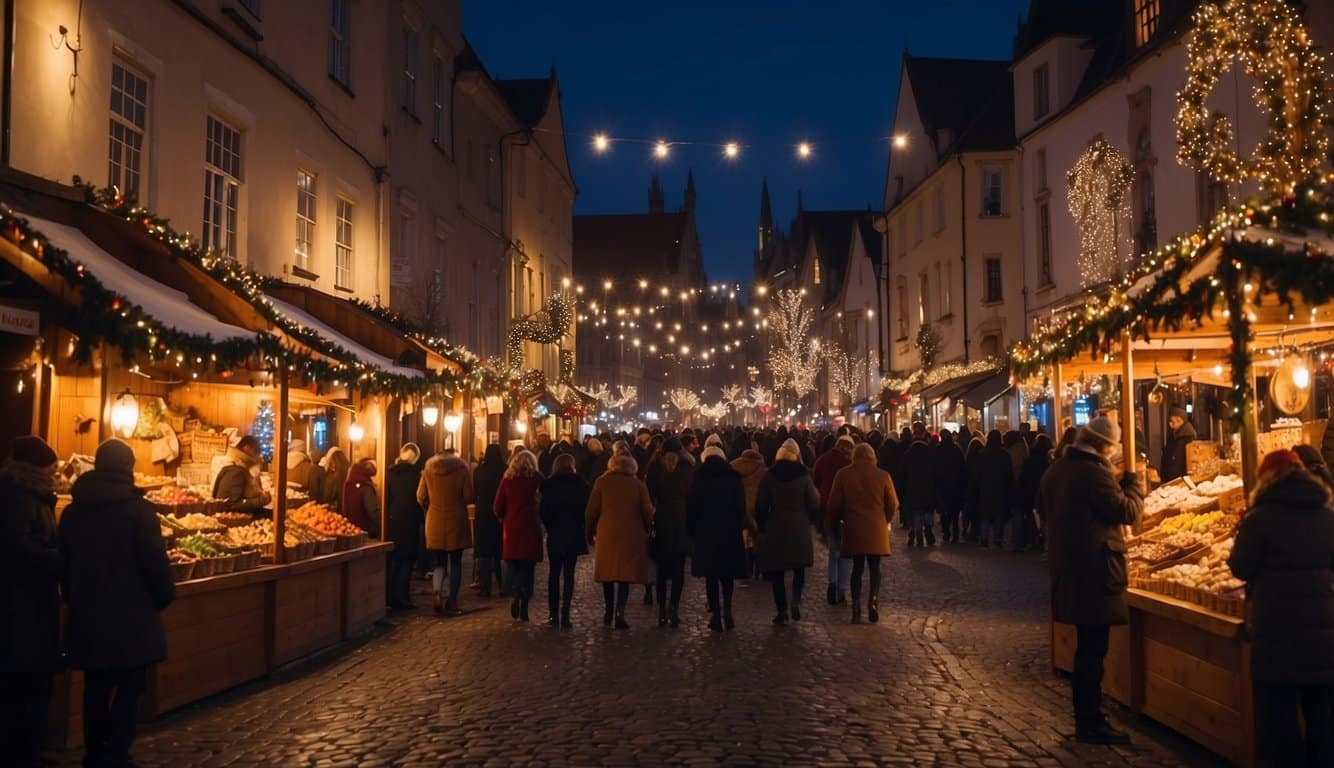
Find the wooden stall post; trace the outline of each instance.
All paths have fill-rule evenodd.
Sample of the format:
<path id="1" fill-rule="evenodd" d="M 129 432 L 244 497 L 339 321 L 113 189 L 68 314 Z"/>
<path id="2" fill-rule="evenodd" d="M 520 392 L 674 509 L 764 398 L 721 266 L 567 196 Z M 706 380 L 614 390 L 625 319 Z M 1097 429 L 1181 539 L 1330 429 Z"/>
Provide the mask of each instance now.
<path id="1" fill-rule="evenodd" d="M 279 394 L 274 441 L 274 465 L 272 474 L 274 479 L 273 507 L 274 539 L 274 564 L 285 563 L 285 531 L 287 488 L 287 476 L 286 455 L 288 451 L 288 434 L 287 423 L 290 405 L 290 384 L 286 370 L 280 366 L 278 378 Z"/>
<path id="2" fill-rule="evenodd" d="M 1252 400 L 1242 415 L 1241 445 L 1242 461 L 1242 475 L 1246 499 L 1250 498 L 1255 485 L 1259 461 L 1258 450 L 1258 408 L 1255 369 L 1253 363 L 1248 361 L 1245 376 L 1252 393 Z"/>
<path id="3" fill-rule="evenodd" d="M 1053 403 L 1052 417 L 1053 421 L 1053 440 L 1059 442 L 1064 433 L 1063 416 L 1063 394 L 1064 388 L 1062 363 L 1058 362 L 1054 364 L 1052 373 Z"/>
<path id="4" fill-rule="evenodd" d="M 1127 471 L 1137 471 L 1135 446 L 1135 430 L 1133 396 L 1133 365 L 1132 352 L 1133 344 L 1130 332 L 1125 331 L 1122 341 L 1122 385 L 1121 389 L 1122 439 L 1123 463 Z"/>

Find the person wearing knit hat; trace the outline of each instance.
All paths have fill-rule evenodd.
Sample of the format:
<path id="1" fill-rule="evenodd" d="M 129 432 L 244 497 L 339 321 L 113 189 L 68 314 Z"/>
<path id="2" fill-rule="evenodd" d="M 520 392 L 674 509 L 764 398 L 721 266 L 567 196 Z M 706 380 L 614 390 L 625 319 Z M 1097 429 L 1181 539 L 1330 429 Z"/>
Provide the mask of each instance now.
<path id="1" fill-rule="evenodd" d="M 785 626 L 790 618 L 794 621 L 800 620 L 800 602 L 805 580 L 805 569 L 813 565 L 814 555 L 811 526 L 819 521 L 820 497 L 809 471 L 802 462 L 800 449 L 795 440 L 788 438 L 782 442 L 776 453 L 776 461 L 760 482 L 755 505 L 755 519 L 759 533 L 756 554 L 758 567 L 772 583 L 776 612 L 774 626 Z M 784 579 L 788 570 L 793 572 L 791 602 L 787 598 Z"/>
<path id="2" fill-rule="evenodd" d="M 655 583 L 659 626 L 678 627 L 680 623 L 679 606 L 684 585 L 685 563 L 689 553 L 686 497 L 692 482 L 695 466 L 685 450 L 671 450 L 671 443 L 683 444 L 673 438 L 665 442 L 663 451 L 652 461 L 646 474 L 645 483 L 655 509 L 651 553 L 656 573 Z"/>
<path id="3" fill-rule="evenodd" d="M 58 663 L 60 601 L 58 588 L 61 565 L 54 514 L 57 455 L 42 438 L 30 435 L 15 438 L 10 447 L 10 460 L 0 467 L 0 497 L 6 501 L 0 516 L 0 551 L 15 554 L 0 561 L 0 602 L 7 608 L 0 613 L 0 636 L 9 642 L 0 648 L 0 705 L 8 715 L 0 723 L 5 749 L 17 765 L 37 765 L 48 718 L 52 689 L 51 680 Z"/>
<path id="4" fill-rule="evenodd" d="M 307 450 L 307 446 L 304 440 L 297 439 L 290 441 L 286 458 L 287 472 L 287 482 L 289 486 L 295 486 L 317 500 L 322 492 L 325 476 L 324 470 L 313 461 Z"/>
<path id="5" fill-rule="evenodd" d="M 722 446 L 723 441 L 720 435 L 716 433 L 710 433 L 705 440 L 705 448 L 715 445 Z"/>
<path id="6" fill-rule="evenodd" d="M 694 546 L 691 559 L 693 576 L 705 579 L 707 603 L 710 614 L 709 627 L 714 632 L 735 629 L 732 608 L 735 580 L 747 576 L 747 564 L 743 534 L 751 525 L 746 509 L 745 489 L 740 474 L 729 465 L 722 447 L 713 443 L 703 450 L 701 466 L 695 471 L 687 501 L 687 527 Z"/>
<path id="7" fill-rule="evenodd" d="M 385 486 L 386 499 L 384 540 L 395 544 L 387 559 L 388 576 L 386 602 L 389 608 L 397 610 L 409 610 L 417 607 L 411 602 L 410 593 L 411 572 L 420 547 L 425 514 L 416 496 L 422 473 L 419 465 L 420 449 L 417 444 L 409 442 L 401 446 L 397 460 L 386 473 Z"/>
<path id="8" fill-rule="evenodd" d="M 716 443 L 707 445 L 701 455 L 701 459 L 706 461 L 710 458 L 716 457 L 725 459 L 726 457 L 721 447 Z"/>
<path id="9" fill-rule="evenodd" d="M 1077 741 L 1098 744 L 1129 744 L 1129 736 L 1109 725 L 1101 711 L 1101 685 L 1111 626 L 1128 624 L 1126 547 L 1121 528 L 1136 523 L 1143 506 L 1144 490 L 1137 475 L 1128 471 L 1118 476 L 1109 459 L 1117 451 L 1122 429 L 1105 415 L 1094 418 L 1081 429 L 1074 444 L 1046 472 L 1040 484 L 1037 503 L 1041 518 L 1046 521 L 1053 620 L 1070 624 L 1077 627 L 1075 661 L 1071 680 Z"/>
<path id="10" fill-rule="evenodd" d="M 1245 583 L 1250 612 L 1250 664 L 1255 714 L 1257 763 L 1276 766 L 1333 765 L 1330 710 L 1334 697 L 1334 578 L 1334 514 L 1329 487 L 1305 468 L 1297 452 L 1281 449 L 1267 454 L 1259 466 L 1251 506 L 1240 522 L 1228 563 L 1234 576 Z"/>
<path id="11" fill-rule="evenodd" d="M 167 646 L 160 614 L 175 598 L 175 586 L 154 508 L 134 484 L 134 453 L 128 444 L 114 438 L 101 444 L 96 452 L 94 469 L 78 477 L 71 490 L 73 500 L 61 517 L 59 529 L 60 547 L 65 560 L 61 593 L 68 608 L 64 648 L 69 667 L 84 671 L 83 720 L 86 755 L 84 765 L 128 765 L 140 699 L 146 688 L 148 668 L 166 658 Z"/>

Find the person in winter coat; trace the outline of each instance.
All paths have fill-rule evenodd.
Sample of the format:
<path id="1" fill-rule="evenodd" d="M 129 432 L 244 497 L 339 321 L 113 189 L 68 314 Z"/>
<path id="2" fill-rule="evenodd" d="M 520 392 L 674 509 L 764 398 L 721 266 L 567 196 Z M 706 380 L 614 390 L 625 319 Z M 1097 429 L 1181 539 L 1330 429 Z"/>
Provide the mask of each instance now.
<path id="1" fill-rule="evenodd" d="M 870 568 L 867 617 L 873 623 L 878 621 L 878 596 L 880 588 L 880 558 L 891 554 L 891 545 L 889 532 L 899 504 L 891 476 L 876 466 L 876 455 L 869 445 L 863 444 L 853 450 L 851 464 L 838 473 L 830 497 L 827 514 L 839 522 L 842 551 L 854 559 L 852 582 L 852 624 L 861 623 L 862 574 L 868 563 Z"/>
<path id="2" fill-rule="evenodd" d="M 538 470 L 536 457 L 528 450 L 520 450 L 511 457 L 493 504 L 493 509 L 503 526 L 502 556 L 509 569 L 508 575 L 512 591 L 511 614 L 514 619 L 524 622 L 529 620 L 528 608 L 534 589 L 534 572 L 536 564 L 542 561 L 542 529 L 537 507 L 536 492 L 543 478 Z"/>
<path id="3" fill-rule="evenodd" d="M 1293 452 L 1297 454 L 1306 469 L 1318 478 L 1329 488 L 1334 492 L 1334 478 L 1319 451 L 1311 446 L 1303 444 L 1292 447 Z"/>
<path id="4" fill-rule="evenodd" d="M 646 486 L 637 476 L 638 467 L 633 458 L 626 456 L 615 456 L 609 462 L 608 470 L 593 485 L 585 515 L 587 541 L 595 546 L 594 578 L 603 585 L 604 609 L 603 626 L 611 626 L 614 612 L 616 629 L 629 629 L 624 613 L 630 584 L 646 584 L 649 579 L 649 537 L 653 529 L 655 511 Z"/>
<path id="5" fill-rule="evenodd" d="M 381 531 L 381 513 L 378 494 L 374 485 L 374 478 L 377 472 L 377 468 L 373 459 L 368 457 L 360 460 L 349 469 L 347 479 L 343 487 L 342 514 L 351 522 L 369 533 L 372 538 L 379 538 Z"/>
<path id="6" fill-rule="evenodd" d="M 1090 420 L 1068 452 L 1048 469 L 1039 486 L 1039 506 L 1048 526 L 1048 543 L 1053 621 L 1076 625 L 1077 645 L 1071 679 L 1077 739 L 1084 743 L 1129 744 L 1129 736 L 1109 726 L 1101 711 L 1101 682 L 1111 626 L 1129 623 L 1125 593 L 1128 582 L 1122 526 L 1135 524 L 1142 509 L 1144 492 L 1138 475 L 1125 472 L 1118 478 L 1108 458 L 1116 452 L 1120 439 L 1120 427 L 1104 415 Z"/>
<path id="7" fill-rule="evenodd" d="M 350 467 L 350 462 L 347 456 L 339 446 L 332 446 L 321 460 L 320 465 L 324 470 L 323 490 L 321 495 L 315 499 L 337 511 L 342 511 L 342 493 Z"/>
<path id="8" fill-rule="evenodd" d="M 660 626 L 679 627 L 679 606 L 684 580 L 684 564 L 689 552 L 689 539 L 686 522 L 686 501 L 695 468 L 684 456 L 683 443 L 674 437 L 664 442 L 663 451 L 650 466 L 646 479 L 646 485 L 655 510 L 653 539 L 651 548 L 656 569 L 656 594 L 659 611 L 658 622 Z M 667 585 L 670 580 L 671 585 L 669 605 Z"/>
<path id="9" fill-rule="evenodd" d="M 1258 765 L 1296 768 L 1334 765 L 1334 514 L 1329 487 L 1304 467 L 1298 454 L 1287 450 L 1269 453 L 1259 467 L 1250 509 L 1241 521 L 1228 564 L 1236 577 L 1245 581 L 1251 608 L 1251 667 Z"/>
<path id="10" fill-rule="evenodd" d="M 714 444 L 703 449 L 701 466 L 696 470 L 687 501 L 687 528 L 696 545 L 692 559 L 692 575 L 706 580 L 707 603 L 710 614 L 709 628 L 716 632 L 736 628 L 732 611 L 734 580 L 748 575 L 743 533 L 753 526 L 746 509 L 746 494 L 741 475 L 728 464 L 722 446 Z"/>
<path id="11" fill-rule="evenodd" d="M 880 469 L 889 473 L 897 488 L 902 488 L 903 482 L 901 471 L 901 465 L 903 448 L 911 443 L 901 445 L 899 441 L 899 435 L 891 431 L 883 441 L 877 452 L 877 464 Z M 900 506 L 900 526 L 906 528 L 909 523 L 902 517 L 906 514 Z"/>
<path id="12" fill-rule="evenodd" d="M 966 482 L 964 517 L 965 541 L 976 543 L 981 540 L 980 490 L 982 475 L 982 453 L 984 449 L 984 442 L 972 437 L 965 452 Z"/>
<path id="13" fill-rule="evenodd" d="M 212 494 L 214 498 L 225 500 L 227 511 L 244 512 L 257 515 L 265 512 L 265 506 L 270 500 L 270 495 L 262 489 L 259 479 L 251 470 L 261 463 L 261 446 L 259 440 L 252 436 L 244 436 L 235 447 L 229 447 L 226 454 L 226 460 L 215 479 Z"/>
<path id="14" fill-rule="evenodd" d="M 606 471 L 607 464 L 610 457 L 602 441 L 596 438 L 590 438 L 585 446 L 587 455 L 583 462 L 580 473 L 585 484 L 589 486 Z"/>
<path id="15" fill-rule="evenodd" d="M 1197 434 L 1184 409 L 1179 407 L 1173 407 L 1168 418 L 1169 433 L 1164 443 L 1159 476 L 1164 483 L 1187 474 L 1186 446 L 1197 439 Z"/>
<path id="16" fill-rule="evenodd" d="M 754 508 L 759 485 L 767 469 L 762 455 L 757 449 L 744 449 L 738 457 L 731 461 L 731 465 L 741 476 L 746 496 L 746 510 L 750 524 L 744 532 L 743 537 L 745 543 L 747 564 L 747 579 L 757 578 L 758 574 L 754 555 L 755 543 Z M 749 580 L 744 580 L 739 583 L 744 587 L 750 584 Z"/>
<path id="17" fill-rule="evenodd" d="M 135 455 L 128 444 L 113 438 L 98 446 L 93 470 L 79 477 L 72 489 L 73 501 L 63 514 L 59 526 L 60 551 L 63 558 L 62 594 L 68 608 L 64 648 L 69 666 L 84 672 L 83 716 L 86 766 L 129 766 L 140 700 L 146 688 L 148 667 L 166 658 L 166 639 L 159 614 L 175 599 L 175 586 L 154 508 L 134 484 Z"/>
<path id="18" fill-rule="evenodd" d="M 828 551 L 827 568 L 828 584 L 826 598 L 828 604 L 837 605 L 845 603 L 853 564 L 851 559 L 840 553 L 837 521 L 830 513 L 829 498 L 834 484 L 834 480 L 839 471 L 850 464 L 855 442 L 851 436 L 845 434 L 837 438 L 832 447 L 818 458 L 812 470 L 812 478 L 819 492 L 824 514 L 821 526 L 825 533 Z"/>
<path id="19" fill-rule="evenodd" d="M 289 485 L 294 485 L 310 496 L 312 500 L 319 501 L 323 492 L 325 473 L 323 467 L 313 461 L 307 452 L 306 441 L 297 439 L 290 442 L 286 459 L 287 469 L 287 481 Z"/>
<path id="20" fill-rule="evenodd" d="M 41 766 L 39 754 L 49 715 L 53 674 L 56 670 L 59 647 L 60 598 L 58 590 L 62 567 L 54 514 L 57 455 L 41 437 L 25 436 L 13 439 L 9 460 L 0 470 L 0 499 L 6 500 L 0 515 L 0 640 L 0 742 L 17 767 Z"/>
<path id="21" fill-rule="evenodd" d="M 967 490 L 968 470 L 962 449 L 956 442 L 954 435 L 947 430 L 940 430 L 941 443 L 932 450 L 932 456 L 943 540 L 948 543 L 960 542 L 960 519 L 967 501 Z"/>
<path id="22" fill-rule="evenodd" d="M 757 550 L 758 567 L 772 583 L 776 612 L 773 622 L 776 626 L 785 626 L 790 616 L 793 621 L 800 621 L 800 602 L 805 580 L 805 569 L 812 566 L 814 559 L 811 527 L 820 522 L 820 501 L 818 492 L 801 458 L 800 449 L 794 440 L 786 439 L 775 453 L 775 462 L 760 484 L 756 500 L 755 517 L 758 531 Z M 785 571 L 793 571 L 791 604 L 787 598 L 784 581 Z"/>
<path id="23" fill-rule="evenodd" d="M 1040 482 L 1052 462 L 1052 445 L 1050 437 L 1043 433 L 1035 436 L 1029 455 L 1021 472 L 1018 485 L 1018 514 L 1015 520 L 1016 542 L 1030 542 L 1028 548 L 1037 549 L 1041 547 L 1039 534 L 1041 529 L 1039 522 L 1034 519 Z M 1023 548 L 1016 543 L 1016 552 Z"/>
<path id="24" fill-rule="evenodd" d="M 395 545 L 388 558 L 388 582 L 387 603 L 391 609 L 406 610 L 415 608 L 410 599 L 410 582 L 413 565 L 417 555 L 423 519 L 422 507 L 417 498 L 422 472 L 418 465 L 421 449 L 414 443 L 409 442 L 402 446 L 397 460 L 386 475 L 386 539 Z"/>
<path id="25" fill-rule="evenodd" d="M 908 514 L 911 524 L 908 542 L 908 547 L 935 545 L 932 516 L 938 505 L 936 472 L 932 458 L 932 449 L 928 444 L 927 433 L 923 424 L 919 422 L 913 425 L 913 439 L 902 459 L 903 484 L 901 488 L 900 502 Z"/>
<path id="26" fill-rule="evenodd" d="M 1003 547 L 1005 525 L 1011 515 L 1015 482 L 1013 459 L 1003 446 L 1001 432 L 993 429 L 989 434 L 979 462 L 978 486 L 975 492 L 978 500 L 978 514 L 981 524 L 981 538 L 983 547 Z"/>
<path id="27" fill-rule="evenodd" d="M 501 445 L 491 444 L 486 448 L 481 461 L 474 471 L 473 482 L 475 493 L 474 531 L 475 535 L 474 556 L 480 576 L 479 593 L 480 597 L 490 597 L 493 581 L 499 586 L 501 598 L 508 596 L 501 573 L 503 534 L 502 524 L 493 512 L 493 504 L 506 468 L 506 463 Z"/>
<path id="28" fill-rule="evenodd" d="M 550 625 L 567 629 L 573 627 L 570 616 L 577 559 L 588 552 L 586 541 L 584 518 L 589 496 L 589 488 L 576 472 L 574 459 L 570 456 L 560 456 L 553 461 L 553 475 L 542 482 L 538 491 L 540 519 L 546 530 L 549 565 L 548 595 L 550 612 L 548 621 Z"/>
<path id="29" fill-rule="evenodd" d="M 437 615 L 459 616 L 462 612 L 457 602 L 462 582 L 462 557 L 464 549 L 473 545 L 467 507 L 476 498 L 469 466 L 461 457 L 453 454 L 439 454 L 428 460 L 420 478 L 415 494 L 417 502 L 426 509 L 425 530 L 427 552 L 432 569 L 433 606 Z M 444 600 L 442 593 L 446 572 L 449 580 L 448 598 Z"/>

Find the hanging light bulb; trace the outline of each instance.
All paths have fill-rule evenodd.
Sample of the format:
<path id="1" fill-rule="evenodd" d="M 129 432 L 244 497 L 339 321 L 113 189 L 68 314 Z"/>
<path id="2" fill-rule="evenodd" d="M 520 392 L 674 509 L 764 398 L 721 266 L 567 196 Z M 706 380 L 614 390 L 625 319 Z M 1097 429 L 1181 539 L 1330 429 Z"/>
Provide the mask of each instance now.
<path id="1" fill-rule="evenodd" d="M 457 412 L 450 412 L 444 416 L 444 425 L 446 430 L 451 433 L 457 432 L 461 426 L 463 417 L 461 413 Z"/>
<path id="2" fill-rule="evenodd" d="M 422 419 L 424 426 L 433 427 L 437 424 L 440 414 L 440 409 L 438 404 L 433 401 L 428 401 L 422 405 Z"/>
<path id="3" fill-rule="evenodd" d="M 365 430 L 356 420 L 354 416 L 348 431 L 349 438 L 354 444 L 359 442 L 365 437 Z"/>
<path id="4" fill-rule="evenodd" d="M 115 401 L 111 410 L 111 421 L 114 432 L 122 438 L 128 438 L 132 436 L 137 428 L 140 412 L 140 408 L 137 399 L 127 388 Z"/>
<path id="5" fill-rule="evenodd" d="M 1304 360 L 1293 368 L 1292 377 L 1294 385 L 1299 389 L 1304 390 L 1308 388 L 1310 384 L 1310 371 Z"/>

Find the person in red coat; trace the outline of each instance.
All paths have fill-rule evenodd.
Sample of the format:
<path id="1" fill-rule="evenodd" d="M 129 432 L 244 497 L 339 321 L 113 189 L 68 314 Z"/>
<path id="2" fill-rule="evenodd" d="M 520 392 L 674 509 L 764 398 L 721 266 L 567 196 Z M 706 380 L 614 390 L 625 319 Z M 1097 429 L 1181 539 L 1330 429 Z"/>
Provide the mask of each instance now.
<path id="1" fill-rule="evenodd" d="M 534 572 L 536 563 L 542 561 L 542 525 L 536 501 L 536 492 L 543 479 L 538 469 L 536 456 L 526 450 L 520 450 L 512 456 L 495 498 L 492 511 L 503 523 L 502 558 L 507 565 L 514 594 L 511 606 L 511 617 L 526 623 L 529 619 L 528 608 L 534 589 Z"/>
<path id="2" fill-rule="evenodd" d="M 828 503 L 837 473 L 851 463 L 851 455 L 856 443 L 849 434 L 839 436 L 833 448 L 827 451 L 816 460 L 812 473 L 824 510 L 823 524 L 828 546 L 828 585 L 826 598 L 829 605 L 841 605 L 846 602 L 853 562 L 851 558 L 842 557 L 840 550 L 840 533 L 837 528 L 837 523 L 829 513 Z"/>
<path id="3" fill-rule="evenodd" d="M 381 530 L 381 513 L 378 494 L 373 481 L 377 471 L 374 459 L 364 458 L 350 467 L 346 481 L 343 487 L 342 502 L 342 514 L 351 522 L 367 532 L 374 538 L 379 538 Z"/>

